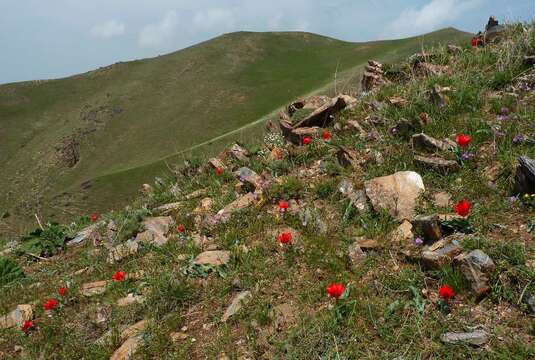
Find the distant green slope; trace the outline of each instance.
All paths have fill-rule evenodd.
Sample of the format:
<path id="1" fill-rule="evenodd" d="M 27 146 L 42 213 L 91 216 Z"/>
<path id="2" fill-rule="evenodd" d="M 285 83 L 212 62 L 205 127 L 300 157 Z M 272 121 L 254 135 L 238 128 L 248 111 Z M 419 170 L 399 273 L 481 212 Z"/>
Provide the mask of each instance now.
<path id="1" fill-rule="evenodd" d="M 195 146 L 228 133 L 219 143 L 225 143 L 240 137 L 245 140 L 261 133 L 261 124 L 237 132 L 233 131 L 261 119 L 295 98 L 331 84 L 337 69 L 339 86 L 347 89 L 358 87 L 357 72 L 368 59 L 391 60 L 407 55 L 438 42 L 455 42 L 467 39 L 468 34 L 450 28 L 419 37 L 401 40 L 363 43 L 351 43 L 307 33 L 256 33 L 244 32 L 228 34 L 180 51 L 150 59 L 121 63 L 64 79 L 0 85 L 0 196 L 0 214 L 8 210 L 10 217 L 0 221 L 0 232 L 18 232 L 38 213 L 48 220 L 64 219 L 90 211 L 103 211 L 120 205 L 133 195 L 142 182 L 149 182 L 166 168 L 165 161 L 175 162 L 189 148 L 205 153 L 217 150 L 217 146 Z M 59 156 L 61 146 L 69 156 Z M 81 183 L 91 184 L 83 191 Z"/>

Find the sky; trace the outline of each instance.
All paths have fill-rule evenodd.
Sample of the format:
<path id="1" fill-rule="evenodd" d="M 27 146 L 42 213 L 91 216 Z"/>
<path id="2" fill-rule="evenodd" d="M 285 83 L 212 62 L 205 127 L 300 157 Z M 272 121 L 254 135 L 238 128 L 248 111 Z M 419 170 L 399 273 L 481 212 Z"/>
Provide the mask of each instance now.
<path id="1" fill-rule="evenodd" d="M 489 16 L 494 15 L 503 21 L 529 21 L 535 19 L 535 0 L 236 0 L 0 0 L 0 83 L 28 80 L 58 78 L 84 72 L 117 62 L 156 56 L 178 50 L 228 32 L 239 31 L 306 31 L 349 41 L 365 41 L 408 37 L 452 26 L 465 31 L 476 32 L 483 28 Z"/>

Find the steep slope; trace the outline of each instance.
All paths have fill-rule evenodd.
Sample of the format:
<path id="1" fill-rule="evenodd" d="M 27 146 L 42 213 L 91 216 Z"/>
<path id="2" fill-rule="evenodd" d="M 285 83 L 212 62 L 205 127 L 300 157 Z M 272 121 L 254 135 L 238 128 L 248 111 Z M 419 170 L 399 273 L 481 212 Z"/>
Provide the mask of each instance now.
<path id="1" fill-rule="evenodd" d="M 406 55 L 422 47 L 442 41 L 456 41 L 468 35 L 450 28 L 421 37 L 402 40 L 365 43 L 349 43 L 307 33 L 252 33 L 244 32 L 229 34 L 171 54 L 155 58 L 116 64 L 84 74 L 63 79 L 0 85 L 0 164 L 2 196 L 0 200 L 0 212 L 9 211 L 11 230 L 18 231 L 17 225 L 32 217 L 35 212 L 41 213 L 47 220 L 62 219 L 90 210 L 101 211 L 117 206 L 133 194 L 140 183 L 150 180 L 167 166 L 161 160 L 255 121 L 272 112 L 292 99 L 331 83 L 338 69 L 340 83 L 369 58 L 390 59 Z"/>

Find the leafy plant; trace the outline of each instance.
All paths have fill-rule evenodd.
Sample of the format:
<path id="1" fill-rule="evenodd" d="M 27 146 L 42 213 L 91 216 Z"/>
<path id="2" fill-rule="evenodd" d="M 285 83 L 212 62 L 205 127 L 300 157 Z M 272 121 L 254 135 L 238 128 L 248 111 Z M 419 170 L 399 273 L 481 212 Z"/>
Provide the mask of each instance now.
<path id="1" fill-rule="evenodd" d="M 0 257 L 0 287 L 22 278 L 25 276 L 23 271 L 21 267 L 13 260 L 4 257 Z"/>
<path id="2" fill-rule="evenodd" d="M 271 199 L 295 199 L 299 198 L 303 195 L 304 191 L 304 185 L 297 177 L 290 176 L 285 179 L 281 184 L 274 184 L 269 187 L 267 191 Z"/>
<path id="3" fill-rule="evenodd" d="M 63 247 L 68 236 L 68 230 L 65 226 L 55 223 L 48 223 L 43 229 L 39 228 L 28 233 L 22 237 L 22 244 L 18 247 L 17 252 L 19 254 L 30 254 L 48 257 L 54 255 Z"/>

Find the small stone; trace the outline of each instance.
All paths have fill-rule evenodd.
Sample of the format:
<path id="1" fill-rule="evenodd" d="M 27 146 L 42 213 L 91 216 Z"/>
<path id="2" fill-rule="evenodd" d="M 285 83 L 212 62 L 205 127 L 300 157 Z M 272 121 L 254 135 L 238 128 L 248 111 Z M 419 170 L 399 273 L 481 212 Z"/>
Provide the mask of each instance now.
<path id="1" fill-rule="evenodd" d="M 128 240 L 128 241 L 115 247 L 110 250 L 107 261 L 110 265 L 120 261 L 125 258 L 135 254 L 139 251 L 138 250 L 139 246 L 137 242 L 132 240 Z"/>
<path id="2" fill-rule="evenodd" d="M 209 164 L 215 169 L 219 168 L 224 169 L 228 168 L 226 166 L 220 159 L 216 158 L 212 158 L 210 159 L 209 160 Z"/>
<path id="3" fill-rule="evenodd" d="M 120 307 L 123 307 L 128 306 L 134 304 L 142 304 L 145 300 L 145 298 L 141 295 L 135 295 L 131 293 L 129 293 L 126 297 L 118 299 L 116 304 Z"/>
<path id="4" fill-rule="evenodd" d="M 452 198 L 451 194 L 444 192 L 440 192 L 433 195 L 433 202 L 437 207 L 444 208 L 449 208 L 452 204 L 451 200 Z"/>
<path id="5" fill-rule="evenodd" d="M 422 252 L 421 257 L 422 264 L 428 269 L 439 270 L 448 265 L 452 262 L 455 257 L 461 253 L 462 249 L 457 240 L 445 238 L 424 249 Z"/>
<path id="6" fill-rule="evenodd" d="M 428 216 L 418 215 L 412 222 L 413 227 L 416 234 L 421 236 L 429 243 L 434 243 L 442 238 L 442 234 L 441 223 L 437 215 L 432 215 Z"/>
<path id="7" fill-rule="evenodd" d="M 86 296 L 87 297 L 104 294 L 107 288 L 108 282 L 109 281 L 104 280 L 90 283 L 86 283 L 82 285 L 80 290 L 82 295 Z"/>
<path id="8" fill-rule="evenodd" d="M 255 188 L 261 188 L 263 184 L 264 181 L 262 177 L 252 170 L 246 167 L 241 167 L 237 172 L 237 176 L 239 177 L 240 181 L 247 183 L 251 185 Z"/>
<path id="9" fill-rule="evenodd" d="M 153 191 L 153 187 L 149 184 L 145 184 L 147 183 L 143 184 L 140 192 L 145 195 L 148 195 L 152 193 Z"/>
<path id="10" fill-rule="evenodd" d="M 440 151 L 447 151 L 456 148 L 456 143 L 448 139 L 443 140 L 439 140 L 427 135 L 423 133 L 418 134 L 414 134 L 412 137 L 412 144 L 415 149 L 423 150 Z"/>
<path id="11" fill-rule="evenodd" d="M 354 243 L 348 246 L 348 255 L 350 266 L 354 269 L 365 260 L 366 256 L 366 255 L 361 248 L 357 243 Z"/>
<path id="12" fill-rule="evenodd" d="M 392 232 L 390 236 L 392 242 L 403 245 L 413 240 L 414 236 L 412 229 L 413 229 L 413 226 L 411 222 L 407 220 L 404 220 L 400 226 Z"/>
<path id="13" fill-rule="evenodd" d="M 142 320 L 128 327 L 123 331 L 121 332 L 120 337 L 122 341 L 123 341 L 130 338 L 139 336 L 140 335 L 146 330 L 150 322 L 147 320 Z"/>
<path id="14" fill-rule="evenodd" d="M 496 267 L 492 259 L 485 253 L 478 249 L 472 251 L 466 255 L 462 255 L 457 259 L 461 265 L 461 270 L 465 278 L 468 282 L 475 296 L 480 297 L 492 290 L 489 284 L 489 277 L 491 273 L 495 271 Z"/>
<path id="15" fill-rule="evenodd" d="M 101 224 L 101 222 L 89 226 L 77 233 L 74 239 L 68 241 L 66 244 L 68 247 L 73 246 L 77 246 L 85 244 L 87 241 L 91 241 L 94 244 L 98 243 L 101 240 L 101 236 L 98 229 Z"/>
<path id="16" fill-rule="evenodd" d="M 152 210 L 154 214 L 163 215 L 168 215 L 181 209 L 183 205 L 181 202 L 176 202 L 172 203 L 169 203 L 158 207 Z"/>
<path id="17" fill-rule="evenodd" d="M 238 160 L 244 162 L 246 162 L 250 159 L 248 158 L 249 154 L 248 151 L 239 145 L 235 144 L 231 147 L 230 151 L 233 157 Z"/>
<path id="18" fill-rule="evenodd" d="M 426 157 L 418 155 L 415 155 L 414 158 L 415 161 L 425 166 L 439 170 L 445 173 L 454 172 L 459 170 L 460 168 L 459 164 L 455 161 L 451 160 L 447 160 L 437 156 L 430 157 Z"/>
<path id="19" fill-rule="evenodd" d="M 224 265 L 228 263 L 230 259 L 230 251 L 225 251 L 217 250 L 215 251 L 207 251 L 202 253 L 198 255 L 194 261 L 195 264 L 206 265 L 219 266 Z"/>
<path id="20" fill-rule="evenodd" d="M 170 334 L 170 338 L 172 342 L 177 343 L 179 343 L 185 340 L 189 337 L 189 335 L 183 332 L 174 332 Z"/>
<path id="21" fill-rule="evenodd" d="M 366 251 L 367 250 L 371 250 L 376 249 L 381 247 L 381 245 L 375 240 L 373 240 L 361 238 L 362 239 L 357 239 L 356 244 L 358 244 L 361 249 Z"/>
<path id="22" fill-rule="evenodd" d="M 486 331 L 482 330 L 477 330 L 472 332 L 450 332 L 442 334 L 440 338 L 442 342 L 450 344 L 467 344 L 477 346 L 481 346 L 489 341 L 489 335 Z"/>
<path id="23" fill-rule="evenodd" d="M 18 306 L 14 310 L 9 313 L 5 315 L 0 317 L 0 329 L 7 329 L 15 327 L 21 327 L 25 321 L 31 320 L 33 317 L 33 310 L 31 305 L 27 304 L 16 305 Z"/>
<path id="24" fill-rule="evenodd" d="M 425 189 L 422 178 L 418 173 L 410 171 L 398 172 L 392 175 L 376 178 L 365 182 L 366 194 L 370 199 L 375 210 L 378 211 L 385 209 L 394 217 L 399 220 L 410 219 L 414 218 L 416 205 L 418 198 Z"/>
<path id="25" fill-rule="evenodd" d="M 225 322 L 231 317 L 241 310 L 242 306 L 248 303 L 252 298 L 252 293 L 249 291 L 243 291 L 235 295 L 230 305 L 226 310 L 224 314 L 223 313 L 222 321 Z"/>

